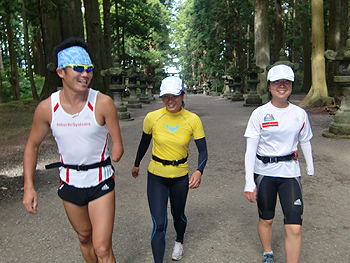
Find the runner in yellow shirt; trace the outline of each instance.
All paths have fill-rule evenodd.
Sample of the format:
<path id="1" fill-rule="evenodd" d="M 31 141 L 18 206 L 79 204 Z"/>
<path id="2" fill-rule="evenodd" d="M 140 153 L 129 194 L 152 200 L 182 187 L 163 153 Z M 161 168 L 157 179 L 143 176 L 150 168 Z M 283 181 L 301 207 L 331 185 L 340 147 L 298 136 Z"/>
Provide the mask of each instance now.
<path id="1" fill-rule="evenodd" d="M 183 109 L 184 88 L 181 79 L 176 77 L 168 77 L 162 80 L 160 96 L 165 107 L 161 109 L 148 113 L 144 120 L 143 129 L 143 134 L 139 146 L 134 166 L 132 169 L 132 176 L 137 178 L 139 174 L 139 166 L 142 159 L 147 150 L 153 138 L 152 159 L 148 167 L 148 175 L 147 192 L 150 210 L 153 221 L 153 230 L 151 238 L 152 251 L 155 263 L 159 263 L 163 262 L 165 247 L 165 235 L 167 224 L 167 208 L 168 198 L 170 199 L 171 209 L 174 221 L 174 225 L 177 235 L 174 248 L 172 255 L 172 260 L 180 260 L 183 255 L 183 242 L 187 221 L 184 211 L 189 188 L 195 188 L 199 187 L 201 180 L 201 176 L 207 161 L 207 149 L 205 136 L 200 118 L 195 114 Z M 187 159 L 188 155 L 188 147 L 192 136 L 198 149 L 198 167 L 189 180 Z"/>

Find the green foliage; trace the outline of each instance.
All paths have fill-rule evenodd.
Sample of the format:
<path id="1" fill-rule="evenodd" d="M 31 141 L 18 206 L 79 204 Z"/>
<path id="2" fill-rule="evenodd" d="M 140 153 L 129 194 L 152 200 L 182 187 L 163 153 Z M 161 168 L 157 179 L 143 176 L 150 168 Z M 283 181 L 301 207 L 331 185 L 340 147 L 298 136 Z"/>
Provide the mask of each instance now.
<path id="1" fill-rule="evenodd" d="M 187 0 L 179 7 L 174 26 L 175 30 L 175 42 L 178 49 L 183 76 L 187 81 L 194 82 L 199 85 L 212 76 L 223 75 L 231 62 L 235 62 L 234 54 L 238 53 L 237 46 L 246 47 L 252 40 L 247 41 L 247 36 L 248 25 L 252 30 L 254 19 L 253 15 L 254 9 L 254 1 L 241 1 L 235 0 L 231 1 L 217 0 Z"/>
<path id="2" fill-rule="evenodd" d="M 21 99 L 33 99 L 29 78 L 26 76 L 24 70 L 20 68 L 18 68 L 19 79 L 20 95 Z M 5 103 L 13 100 L 13 94 L 12 87 L 8 79 L 3 79 L 2 82 L 2 97 Z M 37 91 L 39 95 L 43 87 L 45 78 L 40 76 L 34 75 L 34 80 Z"/>
<path id="3" fill-rule="evenodd" d="M 132 64 L 138 68 L 145 67 L 163 68 L 171 60 L 168 56 L 171 52 L 170 43 L 171 43 L 169 26 L 170 22 L 170 9 L 173 4 L 173 1 L 148 0 L 146 1 L 132 0 L 126 1 L 119 1 L 118 10 L 118 21 L 121 33 L 124 29 L 125 40 L 126 56 L 127 64 Z M 111 13 L 111 20 L 114 26 L 117 18 L 115 14 Z M 116 42 L 122 40 L 117 38 L 115 32 L 112 36 L 112 40 Z M 113 50 L 114 55 L 116 55 L 117 50 Z"/>

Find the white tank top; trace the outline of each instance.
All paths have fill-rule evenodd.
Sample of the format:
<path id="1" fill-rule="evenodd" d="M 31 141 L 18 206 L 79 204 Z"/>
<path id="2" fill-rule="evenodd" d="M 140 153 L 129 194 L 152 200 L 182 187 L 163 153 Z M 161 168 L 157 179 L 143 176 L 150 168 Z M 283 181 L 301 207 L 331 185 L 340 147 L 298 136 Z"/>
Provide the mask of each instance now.
<path id="1" fill-rule="evenodd" d="M 64 111 L 59 100 L 59 95 L 60 91 L 55 92 L 51 96 L 52 119 L 51 124 L 52 133 L 56 141 L 61 162 L 66 164 L 75 165 L 87 165 L 100 162 L 106 160 L 109 156 L 108 147 L 108 138 L 109 134 L 106 124 L 102 126 L 97 123 L 95 116 L 95 107 L 98 91 L 89 88 L 87 100 L 83 109 L 77 114 L 71 115 Z M 60 179 L 70 185 L 80 188 L 92 187 L 109 178 L 113 175 L 113 171 L 111 165 L 82 171 L 60 167 Z"/>

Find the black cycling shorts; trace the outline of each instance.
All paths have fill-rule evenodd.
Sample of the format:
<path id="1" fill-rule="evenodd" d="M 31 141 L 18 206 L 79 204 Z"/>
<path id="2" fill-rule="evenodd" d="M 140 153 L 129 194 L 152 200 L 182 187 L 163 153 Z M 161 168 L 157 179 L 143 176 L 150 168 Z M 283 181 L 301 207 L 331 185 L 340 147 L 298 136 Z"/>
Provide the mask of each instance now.
<path id="1" fill-rule="evenodd" d="M 255 182 L 257 186 L 257 204 L 259 212 L 259 216 L 261 219 L 268 220 L 273 219 L 275 215 L 275 210 L 277 199 L 277 192 L 279 197 L 282 209 L 284 216 L 284 224 L 297 224 L 302 225 L 303 204 L 302 193 L 302 189 L 300 179 L 300 177 L 291 178 L 287 178 L 266 176 L 254 174 Z"/>
<path id="2" fill-rule="evenodd" d="M 112 191 L 115 187 L 115 183 L 114 176 L 112 176 L 94 187 L 84 188 L 78 188 L 67 184 L 63 181 L 61 181 L 61 184 L 58 190 L 58 194 L 61 199 L 68 202 L 72 203 L 78 206 L 86 206 L 89 202 L 94 200 Z"/>

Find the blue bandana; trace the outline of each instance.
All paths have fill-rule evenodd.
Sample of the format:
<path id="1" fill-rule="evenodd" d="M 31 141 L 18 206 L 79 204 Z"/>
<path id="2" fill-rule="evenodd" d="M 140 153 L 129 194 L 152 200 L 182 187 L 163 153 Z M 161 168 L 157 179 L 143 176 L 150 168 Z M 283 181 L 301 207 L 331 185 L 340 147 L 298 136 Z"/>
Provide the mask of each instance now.
<path id="1" fill-rule="evenodd" d="M 64 65 L 72 64 L 79 65 L 91 65 L 92 63 L 89 55 L 86 50 L 82 47 L 78 46 L 74 46 L 67 48 L 58 52 L 57 56 L 58 60 L 58 68 L 63 68 Z"/>

